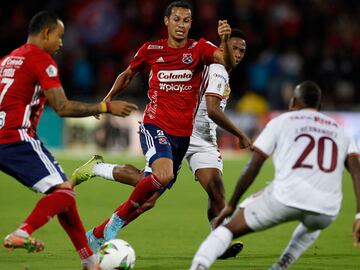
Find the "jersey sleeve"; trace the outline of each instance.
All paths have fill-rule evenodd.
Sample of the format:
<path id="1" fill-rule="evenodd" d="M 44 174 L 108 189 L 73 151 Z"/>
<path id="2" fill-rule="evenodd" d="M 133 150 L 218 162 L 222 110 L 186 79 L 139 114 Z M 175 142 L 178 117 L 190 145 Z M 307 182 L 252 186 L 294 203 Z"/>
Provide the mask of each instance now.
<path id="1" fill-rule="evenodd" d="M 228 81 L 228 74 L 224 66 L 219 64 L 211 64 L 209 67 L 208 85 L 205 92 L 205 96 L 206 95 L 218 96 L 221 100 L 224 94 L 225 88 L 225 87 Z"/>
<path id="2" fill-rule="evenodd" d="M 254 149 L 266 156 L 270 156 L 274 151 L 276 146 L 277 140 L 277 134 L 279 122 L 279 118 L 275 118 L 269 122 L 259 135 L 253 144 Z"/>
<path id="3" fill-rule="evenodd" d="M 146 56 L 147 48 L 149 44 L 147 43 L 145 43 L 137 52 L 134 57 L 131 61 L 129 66 L 132 71 L 135 72 L 139 72 L 143 71 L 146 67 L 147 65 Z"/>
<path id="4" fill-rule="evenodd" d="M 57 65 L 50 55 L 38 55 L 34 62 L 33 60 L 34 65 L 34 69 L 36 73 L 39 82 L 42 89 L 45 91 L 51 88 L 58 88 L 62 86 L 60 81 L 58 69 Z"/>
<path id="5" fill-rule="evenodd" d="M 204 40 L 206 39 L 201 38 L 199 41 L 199 48 L 201 56 L 202 61 L 205 65 L 209 65 L 213 63 L 214 63 L 214 59 L 213 55 L 216 50 L 219 50 L 219 48 L 209 41 Z"/>

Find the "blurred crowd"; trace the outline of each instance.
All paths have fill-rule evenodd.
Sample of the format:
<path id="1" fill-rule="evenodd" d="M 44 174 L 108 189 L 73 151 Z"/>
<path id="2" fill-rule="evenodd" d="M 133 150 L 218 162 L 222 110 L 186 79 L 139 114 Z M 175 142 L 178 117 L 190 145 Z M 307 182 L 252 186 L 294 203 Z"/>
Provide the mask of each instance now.
<path id="1" fill-rule="evenodd" d="M 218 19 L 228 19 L 231 26 L 241 28 L 247 34 L 247 51 L 245 59 L 231 74 L 232 96 L 230 107 L 234 110 L 262 115 L 270 109 L 285 110 L 293 86 L 302 80 L 311 79 L 319 83 L 324 92 L 324 108 L 328 110 L 341 110 L 354 111 L 360 109 L 360 1 L 354 0 L 197 0 L 189 1 L 194 7 L 193 25 L 189 37 L 197 38 L 204 37 L 218 45 L 217 26 Z M 64 46 L 61 52 L 56 56 L 65 90 L 69 97 L 84 100 L 99 100 L 107 93 L 118 73 L 124 69 L 143 42 L 166 37 L 166 30 L 163 25 L 163 13 L 166 6 L 172 1 L 158 0 L 62 0 L 35 1 L 7 1 L 2 4 L 0 10 L 0 57 L 6 55 L 13 49 L 26 41 L 27 27 L 30 18 L 38 11 L 44 9 L 52 10 L 62 18 L 65 24 Z M 146 93 L 147 79 L 139 75 L 124 96 L 143 107 L 147 100 Z"/>

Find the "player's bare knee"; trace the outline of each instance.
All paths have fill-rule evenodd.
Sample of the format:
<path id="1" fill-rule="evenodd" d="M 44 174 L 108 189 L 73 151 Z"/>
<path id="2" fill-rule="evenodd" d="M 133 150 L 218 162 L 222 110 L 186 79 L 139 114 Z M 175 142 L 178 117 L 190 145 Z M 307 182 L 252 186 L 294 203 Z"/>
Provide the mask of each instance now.
<path id="1" fill-rule="evenodd" d="M 53 187 L 46 192 L 47 193 L 54 191 L 52 190 L 61 189 L 73 189 L 73 185 L 70 181 L 66 181 Z"/>
<path id="2" fill-rule="evenodd" d="M 154 172 L 153 174 L 154 174 L 160 183 L 164 186 L 165 186 L 174 178 L 174 174 L 173 173 L 171 169 L 171 171 L 167 171 L 163 170 L 163 171 Z"/>

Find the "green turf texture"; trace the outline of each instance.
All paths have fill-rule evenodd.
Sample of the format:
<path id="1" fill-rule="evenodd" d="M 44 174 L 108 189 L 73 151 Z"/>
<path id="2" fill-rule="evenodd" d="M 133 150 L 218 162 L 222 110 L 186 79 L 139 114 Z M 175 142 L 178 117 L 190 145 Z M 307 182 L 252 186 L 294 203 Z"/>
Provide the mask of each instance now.
<path id="1" fill-rule="evenodd" d="M 137 257 L 135 269 L 152 270 L 167 270 L 188 269 L 193 256 L 201 242 L 209 234 L 209 226 L 206 215 L 207 203 L 207 196 L 198 183 L 194 181 L 187 164 L 184 163 L 175 186 L 160 199 L 154 209 L 146 213 L 122 230 L 118 236 L 127 241 L 134 247 Z M 355 212 L 355 202 L 351 179 L 346 172 L 343 182 L 344 199 L 341 212 L 337 220 L 323 232 L 313 246 L 293 265 L 290 269 L 360 269 L 360 249 L 353 247 L 351 239 L 352 225 Z M 44 241 L 46 245 L 45 251 L 38 254 L 29 254 L 22 250 L 8 251 L 4 248 L 0 248 L 0 270 L 35 270 L 56 269 L 77 270 L 81 269 L 80 262 L 66 234 L 55 218 L 32 235 Z M 246 247 L 236 259 L 216 262 L 211 269 L 229 270 L 234 269 L 267 269 L 278 257 L 286 245 L 297 223 L 293 222 L 260 232 L 248 235 L 241 239 Z M 86 229 L 99 224 L 130 194 L 131 187 L 95 178 L 91 181 L 81 184 L 77 189 L 78 207 Z M 33 193 L 10 177 L 0 171 L 0 236 L 4 237 L 15 229 L 27 216 L 41 195 Z M 237 158 L 226 159 L 224 163 L 224 177 L 228 199 L 231 194 L 240 173 L 249 158 L 243 155 Z M 258 190 L 271 180 L 273 175 L 272 163 L 267 161 L 259 176 L 247 194 Z M 68 175 L 78 166 L 89 157 L 75 158 L 70 155 L 58 154 L 55 155 Z M 143 158 L 132 158 L 119 155 L 122 159 L 115 156 L 105 156 L 105 160 L 114 163 L 130 163 L 142 168 L 144 162 Z"/>

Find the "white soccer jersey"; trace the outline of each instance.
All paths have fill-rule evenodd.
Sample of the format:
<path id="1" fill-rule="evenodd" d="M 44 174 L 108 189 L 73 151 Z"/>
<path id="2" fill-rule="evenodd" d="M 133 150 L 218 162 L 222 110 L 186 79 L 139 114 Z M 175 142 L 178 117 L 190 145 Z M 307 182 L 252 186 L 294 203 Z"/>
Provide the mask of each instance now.
<path id="1" fill-rule="evenodd" d="M 194 129 L 191 137 L 190 144 L 191 146 L 191 140 L 195 137 L 201 139 L 205 141 L 205 145 L 217 146 L 216 130 L 217 126 L 208 116 L 207 110 L 206 99 L 204 96 L 209 95 L 213 95 L 219 97 L 221 100 L 220 106 L 223 111 L 226 106 L 230 93 L 229 80 L 229 76 L 224 66 L 219 64 L 211 64 L 210 66 L 206 67 L 202 84 L 202 88 L 205 89 L 204 95 L 201 97 L 201 101 L 196 115 Z"/>
<path id="2" fill-rule="evenodd" d="M 305 109 L 298 111 L 294 111 L 282 114 L 269 122 L 254 143 L 254 147 L 263 153 L 268 156 L 272 154 L 275 168 L 274 189 L 274 196 L 285 205 L 319 213 L 329 215 L 337 215 L 341 207 L 342 193 L 342 177 L 345 161 L 348 155 L 353 154 L 358 154 L 359 152 L 355 143 L 333 119 L 319 112 Z"/>

